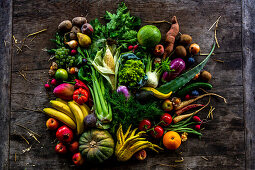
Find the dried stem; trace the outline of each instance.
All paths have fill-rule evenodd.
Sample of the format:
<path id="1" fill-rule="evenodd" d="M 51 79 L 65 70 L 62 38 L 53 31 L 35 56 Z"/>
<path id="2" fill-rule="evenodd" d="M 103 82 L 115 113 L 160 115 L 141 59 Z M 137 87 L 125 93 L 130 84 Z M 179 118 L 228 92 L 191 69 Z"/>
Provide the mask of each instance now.
<path id="1" fill-rule="evenodd" d="M 212 59 L 217 62 L 224 63 L 224 61 L 222 60 L 216 59 Z"/>
<path id="2" fill-rule="evenodd" d="M 145 21 L 145 23 L 150 23 L 154 24 L 163 23 L 167 23 L 171 25 L 172 23 L 171 22 L 164 20 L 160 20 L 162 21 Z"/>
<path id="3" fill-rule="evenodd" d="M 209 160 L 209 159 L 203 156 L 201 156 L 201 158 L 207 161 Z"/>
<path id="4" fill-rule="evenodd" d="M 30 144 L 28 140 L 22 135 L 19 134 L 26 142 L 28 145 Z"/>
<path id="5" fill-rule="evenodd" d="M 218 17 L 218 18 L 212 25 L 208 30 L 209 32 L 213 27 L 217 22 L 218 22 L 221 17 L 222 16 Z"/>
<path id="6" fill-rule="evenodd" d="M 226 98 L 224 98 L 224 97 L 214 93 L 208 93 L 208 92 L 201 88 L 198 89 L 200 89 L 206 93 L 212 95 L 216 96 L 223 99 L 226 104 L 227 102 Z"/>
<path id="7" fill-rule="evenodd" d="M 217 31 L 219 19 L 216 23 L 214 32 L 215 36 L 215 39 L 217 47 L 220 48 L 217 38 L 216 34 L 218 33 L 216 33 Z"/>
<path id="8" fill-rule="evenodd" d="M 30 34 L 26 36 L 28 37 L 41 33 L 45 31 L 47 31 L 47 29 L 43 29 L 43 30 L 38 31 Z"/>
<path id="9" fill-rule="evenodd" d="M 39 137 L 42 137 L 40 135 L 28 128 L 22 125 L 19 124 L 15 124 L 18 126 L 23 128 L 29 132 Z"/>

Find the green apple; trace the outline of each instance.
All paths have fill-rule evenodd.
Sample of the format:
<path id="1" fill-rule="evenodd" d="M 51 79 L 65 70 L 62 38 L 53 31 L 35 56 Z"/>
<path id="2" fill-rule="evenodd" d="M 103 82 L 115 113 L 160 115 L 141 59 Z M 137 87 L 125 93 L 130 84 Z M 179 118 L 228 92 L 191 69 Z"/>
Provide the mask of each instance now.
<path id="1" fill-rule="evenodd" d="M 163 102 L 162 107 L 164 111 L 169 111 L 173 110 L 173 103 L 168 99 L 167 99 Z"/>

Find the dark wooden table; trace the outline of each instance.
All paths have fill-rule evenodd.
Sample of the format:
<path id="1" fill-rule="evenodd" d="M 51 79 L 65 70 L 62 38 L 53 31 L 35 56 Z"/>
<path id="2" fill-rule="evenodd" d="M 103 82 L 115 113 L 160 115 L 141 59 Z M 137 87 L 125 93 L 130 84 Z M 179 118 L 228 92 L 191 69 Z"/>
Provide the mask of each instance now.
<path id="1" fill-rule="evenodd" d="M 171 16 L 176 15 L 180 23 L 180 32 L 192 35 L 194 41 L 201 45 L 202 52 L 207 54 L 213 42 L 213 31 L 208 31 L 209 27 L 221 16 L 217 36 L 221 47 L 215 50 L 215 54 L 205 68 L 213 74 L 213 91 L 227 98 L 229 104 L 225 104 L 220 100 L 214 99 L 211 105 L 216 107 L 213 120 L 207 124 L 201 139 L 195 138 L 189 138 L 178 151 L 174 152 L 167 151 L 159 154 L 150 154 L 146 161 L 139 162 L 134 160 L 124 163 L 110 161 L 102 165 L 98 169 L 106 168 L 119 169 L 169 169 L 173 168 L 158 164 L 166 164 L 177 165 L 176 169 L 255 169 L 255 147 L 254 142 L 255 124 L 255 107 L 254 103 L 255 91 L 255 69 L 254 65 L 255 39 L 255 3 L 251 0 L 154 0 L 127 0 L 126 3 L 132 14 L 141 17 L 142 21 L 151 20 L 169 20 Z M 104 15 L 104 10 L 115 11 L 120 0 L 68 0 L 64 1 L 56 0 L 0 0 L 0 85 L 1 89 L 0 108 L 0 128 L 1 132 L 0 145 L 0 169 L 69 169 L 74 168 L 69 158 L 62 157 L 54 153 L 54 134 L 46 130 L 45 123 L 48 117 L 43 114 L 27 110 L 23 108 L 35 109 L 45 107 L 49 101 L 49 97 L 42 84 L 48 80 L 49 56 L 43 49 L 54 47 L 48 39 L 52 38 L 59 22 L 65 19 L 71 19 L 76 16 L 88 14 L 88 18 L 93 19 Z M 32 41 L 25 41 L 29 48 L 24 47 L 22 52 L 18 55 L 14 44 L 12 35 L 20 42 L 30 33 L 35 32 L 44 28 L 48 28 L 47 32 L 41 33 Z M 34 140 L 21 128 L 17 124 L 23 125 L 40 134 L 39 143 Z M 163 36 L 170 26 L 166 24 L 158 24 Z M 181 164 L 173 161 L 181 158 L 185 158 Z M 20 135 L 24 136 L 30 142 L 29 146 Z M 200 113 L 205 119 L 208 110 Z M 23 153 L 21 151 L 31 147 L 30 151 Z M 221 59 L 224 63 L 217 62 L 212 59 Z M 26 81 L 19 72 L 26 75 Z M 197 60 L 201 60 L 204 56 L 199 56 Z"/>

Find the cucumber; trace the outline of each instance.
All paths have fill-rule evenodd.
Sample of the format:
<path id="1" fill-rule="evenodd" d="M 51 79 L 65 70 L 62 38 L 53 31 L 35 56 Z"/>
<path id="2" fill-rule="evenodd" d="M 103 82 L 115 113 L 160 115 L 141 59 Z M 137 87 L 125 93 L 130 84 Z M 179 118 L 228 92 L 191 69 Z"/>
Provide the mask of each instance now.
<path id="1" fill-rule="evenodd" d="M 199 82 L 195 82 L 197 83 L 193 83 L 189 85 L 188 85 L 182 89 L 178 91 L 176 95 L 179 97 L 183 97 L 191 91 L 192 91 L 199 88 L 210 89 L 208 90 L 212 89 L 212 85 L 209 83 Z"/>

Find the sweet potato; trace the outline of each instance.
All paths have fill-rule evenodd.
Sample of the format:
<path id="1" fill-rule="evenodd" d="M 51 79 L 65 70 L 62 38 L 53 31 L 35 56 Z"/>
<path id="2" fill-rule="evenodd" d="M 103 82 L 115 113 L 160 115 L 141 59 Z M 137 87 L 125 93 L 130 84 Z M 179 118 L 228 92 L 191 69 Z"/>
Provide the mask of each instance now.
<path id="1" fill-rule="evenodd" d="M 166 38 L 165 40 L 166 44 L 165 51 L 163 55 L 163 59 L 164 59 L 170 55 L 173 50 L 175 39 L 176 35 L 177 36 L 179 32 L 179 26 L 176 16 L 173 16 L 171 20 L 172 24 L 170 29 L 166 34 Z"/>

